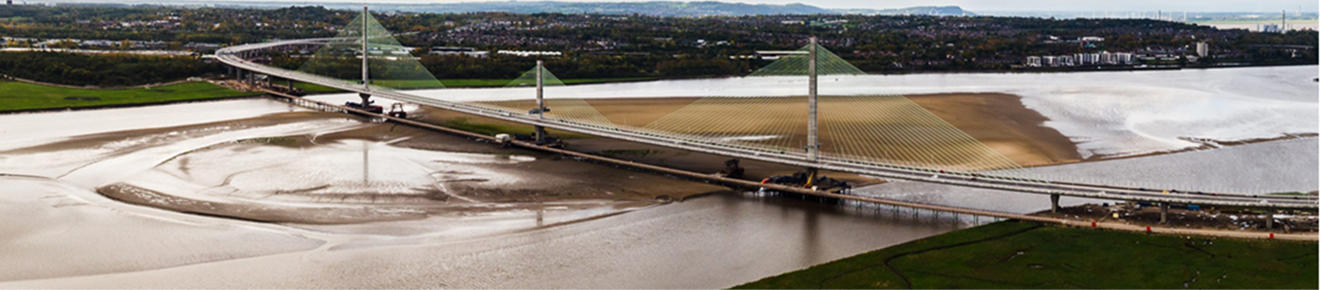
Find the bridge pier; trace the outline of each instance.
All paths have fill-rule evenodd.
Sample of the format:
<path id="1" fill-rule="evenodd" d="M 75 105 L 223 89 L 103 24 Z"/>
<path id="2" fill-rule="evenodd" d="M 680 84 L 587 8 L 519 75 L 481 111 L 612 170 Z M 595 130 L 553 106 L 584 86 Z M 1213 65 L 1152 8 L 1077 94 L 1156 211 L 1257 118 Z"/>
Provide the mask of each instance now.
<path id="1" fill-rule="evenodd" d="M 534 134 L 537 136 L 535 136 L 536 144 L 540 145 L 545 143 L 545 139 L 548 133 L 546 132 L 544 127 L 542 126 L 534 126 L 535 130 Z"/>
<path id="2" fill-rule="evenodd" d="M 1274 221 L 1274 212 L 1272 211 L 1267 211 L 1266 216 L 1265 225 L 1265 229 L 1267 230 L 1271 230 L 1273 229 Z"/>
<path id="3" fill-rule="evenodd" d="M 1163 224 L 1167 224 L 1168 222 L 1168 215 L 1169 203 L 1165 202 L 1161 202 L 1163 203 L 1160 203 L 1160 223 Z"/>
<path id="4" fill-rule="evenodd" d="M 359 97 L 360 97 L 362 101 L 361 104 L 363 107 L 370 105 L 370 99 L 371 95 L 366 93 L 359 93 Z"/>
<path id="5" fill-rule="evenodd" d="M 1058 194 L 1050 194 L 1051 204 L 1051 213 L 1053 213 L 1057 214 L 1059 211 L 1059 203 L 1060 195 Z"/>

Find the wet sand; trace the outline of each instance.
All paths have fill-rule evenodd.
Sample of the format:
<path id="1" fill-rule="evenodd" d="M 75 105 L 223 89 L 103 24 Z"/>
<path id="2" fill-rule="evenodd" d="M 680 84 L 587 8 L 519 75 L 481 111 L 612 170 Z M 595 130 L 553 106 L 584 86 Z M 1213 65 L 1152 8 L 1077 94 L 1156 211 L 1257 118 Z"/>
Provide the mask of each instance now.
<path id="1" fill-rule="evenodd" d="M 547 130 L 552 135 L 566 138 L 567 149 L 592 154 L 695 172 L 703 172 L 715 174 L 726 168 L 723 163 L 731 158 L 723 156 L 675 149 L 651 145 L 554 130 Z M 588 100 L 593 103 L 600 102 L 613 105 L 615 109 L 610 112 L 645 111 L 651 107 L 661 108 L 642 115 L 652 121 L 681 108 L 685 104 L 695 101 L 695 97 L 685 99 L 649 99 L 636 103 L 637 99 Z M 533 128 L 522 124 L 457 113 L 451 111 L 434 109 L 422 109 L 412 118 L 442 125 L 446 120 L 465 119 L 477 124 L 491 124 L 515 130 L 525 130 L 513 133 L 530 133 Z M 803 169 L 797 167 L 751 160 L 741 160 L 740 165 L 746 170 L 743 179 L 757 181 L 773 175 L 789 175 Z M 826 176 L 860 185 L 881 184 L 881 180 L 846 173 L 826 172 Z M 623 119 L 616 114 L 610 114 L 605 117 Z"/>
<path id="2" fill-rule="evenodd" d="M 259 223 L 167 211 L 110 200 L 90 189 L 121 181 L 93 182 L 93 187 L 72 186 L 80 174 L 25 185 L 0 176 L 0 185 L 19 193 L 0 195 L 0 212 L 11 218 L 0 224 L 0 233 L 13 238 L 0 244 L 0 260 L 13 261 L 0 267 L 0 288 L 193 288 L 307 288 L 311 287 L 396 288 L 440 287 L 449 288 L 706 288 L 725 287 L 963 227 L 946 220 L 912 219 L 907 215 L 769 197 L 728 194 L 681 196 L 719 187 L 548 156 L 400 126 L 355 120 L 351 126 L 312 117 L 288 127 L 239 126 L 214 132 L 165 128 L 75 141 L 44 150 L 37 146 L 20 153 L 0 151 L 0 172 L 42 165 L 25 156 L 73 156 L 63 159 L 76 174 L 79 162 L 107 171 L 111 163 L 144 166 L 148 179 L 135 172 L 115 173 L 146 188 L 168 183 L 160 174 L 183 180 L 211 180 L 217 177 L 245 177 L 236 168 L 205 164 L 248 163 L 239 157 L 262 159 L 285 150 L 317 151 L 313 155 L 359 153 L 345 164 L 362 160 L 356 145 L 367 144 L 373 157 L 402 154 L 403 149 L 534 157 L 535 161 L 469 165 L 476 169 L 523 178 L 525 190 L 486 191 L 479 186 L 451 191 L 447 198 L 419 194 L 409 186 L 330 198 L 296 194 L 264 198 L 260 195 L 200 195 L 198 191 L 182 191 L 172 197 L 253 201 L 276 206 L 298 203 L 329 207 L 369 207 L 423 211 L 426 218 L 367 222 L 367 218 L 347 224 Z M 666 163 L 689 170 L 711 172 L 721 169 L 723 157 L 681 152 L 640 153 L 635 144 L 599 138 L 570 139 L 572 149 Z M 785 166 L 747 162 L 749 175 L 796 170 Z M 664 194 L 683 201 L 658 207 L 654 199 Z M 325 167 L 354 174 L 363 168 L 343 165 Z M 214 123 L 200 128 L 220 128 L 245 122 Z M 332 127 L 331 133 L 292 133 Z M 235 160 L 216 160 L 206 154 L 235 156 Z M 201 167 L 233 174 L 205 175 Z M 409 169 L 389 172 L 405 175 L 418 173 Z M 335 174 L 331 181 L 355 177 Z M 252 141 L 270 137 L 290 137 L 286 139 Z M 386 167 L 412 162 L 405 158 Z M 67 154 L 87 150 L 96 154 Z"/>
<path id="3" fill-rule="evenodd" d="M 1042 125 L 1049 120 L 1037 112 L 1022 105 L 1021 97 L 1007 94 L 989 93 L 959 93 L 950 94 L 908 95 L 909 99 L 985 144 L 1023 166 L 1037 166 L 1076 162 L 1081 160 L 1076 144 L 1056 130 Z"/>
<path id="4" fill-rule="evenodd" d="M 781 273 L 965 227 L 952 222 L 883 211 L 862 210 L 785 198 L 718 194 L 612 216 L 508 234 L 471 238 L 454 238 L 432 234 L 401 237 L 354 235 L 324 237 L 314 234 L 314 238 L 334 241 L 318 249 L 115 274 L 0 283 L 0 288 L 371 288 L 468 288 L 535 289 L 542 288 L 679 289 L 724 288 Z M 193 246 L 171 243 L 157 246 L 172 250 Z M 388 226 L 399 222 L 367 224 L 366 226 Z"/>
<path id="5" fill-rule="evenodd" d="M 118 183 L 98 188 L 98 192 L 122 201 L 187 212 L 261 221 L 315 224 L 337 224 L 419 219 L 435 216 L 452 217 L 553 208 L 557 211 L 570 211 L 601 207 L 621 209 L 648 205 L 664 199 L 682 199 L 695 194 L 725 190 L 721 187 L 564 159 L 557 156 L 495 146 L 419 129 L 386 123 L 375 123 L 348 130 L 313 136 L 275 136 L 259 139 L 272 144 L 239 141 L 200 148 L 174 157 L 150 171 Z M 273 185 L 264 179 L 287 180 Z"/>
<path id="6" fill-rule="evenodd" d="M 120 201 L 182 212 L 268 222 L 319 224 L 339 224 L 423 219 L 436 216 L 455 217 L 511 212 L 550 211 L 549 215 L 595 209 L 624 210 L 727 188 L 566 159 L 555 155 L 498 146 L 435 132 L 334 113 L 293 112 L 199 124 L 98 133 L 54 139 L 39 145 L 0 151 L 0 173 L 52 177 L 92 190 Z"/>
<path id="7" fill-rule="evenodd" d="M 893 219 L 831 206 L 774 197 L 740 196 L 736 193 L 701 194 L 726 190 L 717 186 L 594 164 L 405 127 L 331 114 L 297 112 L 198 124 L 170 125 L 172 119 L 162 118 L 160 127 L 117 132 L 110 130 L 41 142 L 0 153 L 0 187 L 15 191 L 0 195 L 0 212 L 7 216 L 0 229 L 8 239 L 1 243 L 0 288 L 72 287 L 251 288 L 309 287 L 402 288 L 431 287 L 480 288 L 503 287 L 518 288 L 649 287 L 706 288 L 732 286 L 746 281 L 956 229 L 962 225 L 920 220 Z M 416 186 L 412 177 L 438 174 L 455 183 L 439 196 Z M 361 177 L 364 152 L 370 156 L 368 182 L 354 185 Z M 273 194 L 286 186 L 328 185 Z M 435 170 L 432 163 L 465 169 Z M 274 175 L 270 167 L 295 175 Z M 708 269 L 739 269 L 735 274 Z M 287 164 L 303 170 L 279 168 Z"/>
<path id="8" fill-rule="evenodd" d="M 1056 130 L 1042 125 L 1047 119 L 1040 114 L 1023 106 L 1020 97 L 1006 94 L 988 93 L 954 93 L 905 96 L 913 102 L 1021 166 L 1040 166 L 1081 161 L 1076 144 Z M 689 106 L 721 106 L 717 104 L 698 103 L 699 98 L 631 98 L 627 99 L 589 99 L 585 101 L 613 124 L 630 127 L 655 126 L 655 121 L 681 110 L 690 110 Z M 746 116 L 721 116 L 711 116 L 711 122 L 736 123 L 753 131 L 734 132 L 740 134 L 766 134 L 754 128 L 777 127 L 800 128 L 792 131 L 788 137 L 789 143 L 805 140 L 806 124 L 804 120 L 787 121 L 783 118 L 751 119 Z M 476 122 L 514 128 L 531 128 L 520 124 L 463 115 L 450 112 L 434 112 L 431 116 L 438 119 L 468 118 Z M 578 140 L 574 145 L 588 145 L 587 152 L 611 150 L 611 146 L 623 143 L 593 140 Z M 765 110 L 797 111 L 800 104 L 788 102 L 767 102 L 758 106 Z M 530 100 L 492 102 L 487 104 L 510 108 L 529 108 L 535 105 Z M 829 130 L 822 130 L 823 152 L 831 152 Z M 620 146 L 617 150 L 642 150 L 645 148 L 634 146 Z M 584 138 L 576 133 L 552 132 L 573 138 Z M 727 110 L 720 108 L 699 108 L 710 111 Z M 964 150 L 955 145 L 948 145 L 951 150 Z M 851 123 L 858 120 L 830 120 Z M 765 124 L 742 124 L 748 122 L 761 122 Z M 662 152 L 671 150 L 654 148 Z M 934 144 L 930 146 L 946 146 Z"/>

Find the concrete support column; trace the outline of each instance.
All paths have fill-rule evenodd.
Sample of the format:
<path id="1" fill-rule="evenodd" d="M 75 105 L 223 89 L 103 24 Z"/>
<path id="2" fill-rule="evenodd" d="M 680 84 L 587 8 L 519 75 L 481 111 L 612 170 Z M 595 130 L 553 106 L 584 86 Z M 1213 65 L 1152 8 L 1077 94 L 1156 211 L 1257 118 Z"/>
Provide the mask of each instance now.
<path id="1" fill-rule="evenodd" d="M 1051 212 L 1054 213 L 1058 213 L 1059 211 L 1059 203 L 1060 195 L 1058 194 L 1052 194 L 1050 195 L 1051 203 Z"/>
<path id="2" fill-rule="evenodd" d="M 544 143 L 545 139 L 548 134 L 543 126 L 534 126 L 536 137 L 535 139 L 537 144 L 540 145 Z"/>
<path id="3" fill-rule="evenodd" d="M 536 81 L 536 107 L 538 119 L 544 119 L 544 113 L 545 109 L 543 95 L 543 60 L 537 60 L 535 71 Z M 544 144 L 546 135 L 544 127 L 540 126 L 535 126 L 535 140 L 538 145 Z"/>
<path id="4" fill-rule="evenodd" d="M 235 68 L 235 74 L 234 76 L 235 80 L 240 81 L 240 83 L 243 79 L 243 70 L 240 68 Z"/>
<path id="5" fill-rule="evenodd" d="M 370 99 L 371 95 L 369 94 L 363 93 L 359 93 L 359 95 L 362 101 L 361 104 L 363 107 L 370 105 Z"/>
<path id="6" fill-rule="evenodd" d="M 1273 229 L 1274 219 L 1274 212 L 1270 211 L 1266 213 L 1266 221 L 1265 226 L 1266 230 L 1271 230 Z"/>
<path id="7" fill-rule="evenodd" d="M 1165 202 L 1161 203 L 1160 204 L 1160 224 L 1164 224 L 1168 223 L 1168 215 L 1169 203 Z"/>
<path id="8" fill-rule="evenodd" d="M 536 76 L 536 100 L 537 112 L 538 118 L 543 119 L 544 111 L 545 110 L 543 96 L 543 60 L 537 60 L 536 67 L 535 78 Z"/>

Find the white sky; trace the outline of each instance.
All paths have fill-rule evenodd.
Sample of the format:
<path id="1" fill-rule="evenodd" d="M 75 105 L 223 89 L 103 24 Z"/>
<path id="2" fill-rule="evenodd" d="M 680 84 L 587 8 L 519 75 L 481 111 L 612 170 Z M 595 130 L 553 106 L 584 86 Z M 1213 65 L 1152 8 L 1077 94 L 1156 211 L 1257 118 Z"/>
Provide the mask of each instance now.
<path id="1" fill-rule="evenodd" d="M 1291 11 L 1316 12 L 1320 7 L 1320 2 L 1313 0 L 1181 0 L 1174 1 L 1154 0 L 982 0 L 790 0 L 725 0 L 724 2 L 737 2 L 763 4 L 778 4 L 801 3 L 828 8 L 897 8 L 915 6 L 933 6 L 956 5 L 973 12 L 980 11 L 1118 11 L 1152 10 L 1205 12 L 1246 12 L 1250 11 L 1267 12 Z M 480 0 L 236 0 L 207 1 L 203 0 L 163 0 L 159 1 L 147 0 L 132 1 L 168 3 L 189 2 L 286 2 L 291 4 L 336 2 L 337 3 L 448 3 L 471 2 L 491 2 Z M 656 0 L 568 0 L 563 2 L 643 2 Z M 30 0 L 26 2 L 97 2 L 100 0 Z"/>

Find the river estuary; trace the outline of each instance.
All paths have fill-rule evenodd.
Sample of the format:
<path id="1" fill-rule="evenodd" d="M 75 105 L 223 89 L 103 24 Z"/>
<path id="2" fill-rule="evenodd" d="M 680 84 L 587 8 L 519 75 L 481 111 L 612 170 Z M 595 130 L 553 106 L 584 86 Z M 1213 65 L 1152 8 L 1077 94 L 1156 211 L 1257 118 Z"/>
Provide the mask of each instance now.
<path id="1" fill-rule="evenodd" d="M 315 112 L 264 98 L 101 110 L 0 115 L 0 244 L 0 288 L 725 288 L 773 275 L 971 226 L 974 222 L 902 211 L 827 204 L 747 192 L 571 160 L 341 115 Z M 1293 80 L 1314 78 L 1315 66 L 1141 73 L 1093 73 L 1045 76 L 1064 84 L 1105 77 L 1102 85 L 1126 88 L 1090 91 L 1037 86 L 1036 75 L 927 75 L 880 77 L 892 93 L 997 91 L 1023 95 L 1023 103 L 1047 116 L 1085 152 L 1120 155 L 1184 150 L 1178 153 L 1030 168 L 1033 173 L 1090 181 L 1152 183 L 1164 186 L 1203 185 L 1233 191 L 1311 191 L 1317 188 L 1317 140 L 1303 136 L 1220 148 L 1188 147 L 1176 137 L 1215 137 L 1238 140 L 1317 133 L 1317 86 Z M 1049 208 L 1045 196 L 894 181 L 857 190 L 864 195 L 1021 213 Z M 674 82 L 562 87 L 630 95 L 765 94 L 760 91 L 740 92 L 730 84 L 685 87 L 693 91 L 633 92 Z M 1206 120 L 1185 112 L 1162 119 L 1138 100 L 1147 92 L 1160 97 L 1154 106 L 1167 109 L 1186 101 L 1224 113 L 1216 128 L 1183 125 Z M 1235 81 L 1252 83 L 1254 89 L 1149 81 L 1150 74 L 1210 82 Z M 1109 98 L 1124 105 L 1110 107 L 1113 117 L 1089 109 Z M 1272 87 L 1259 84 L 1290 75 L 1287 85 Z M 979 85 L 938 87 L 954 82 L 984 82 Z M 288 213 L 305 213 L 313 219 L 289 219 Z M 137 198 L 145 207 L 110 198 Z M 1064 198 L 1065 205 L 1089 202 Z M 699 79 L 680 84 L 715 82 Z M 734 83 L 765 81 L 728 79 Z"/>

